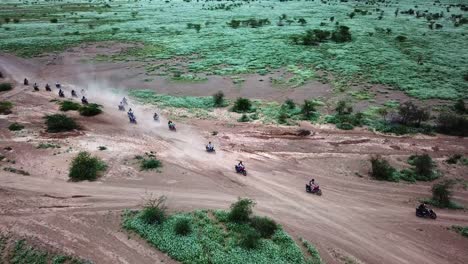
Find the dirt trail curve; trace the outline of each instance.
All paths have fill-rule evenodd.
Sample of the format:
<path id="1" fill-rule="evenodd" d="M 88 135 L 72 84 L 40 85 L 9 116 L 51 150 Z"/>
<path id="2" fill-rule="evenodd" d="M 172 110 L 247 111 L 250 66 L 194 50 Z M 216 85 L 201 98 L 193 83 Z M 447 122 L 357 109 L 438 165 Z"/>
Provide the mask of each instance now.
<path id="1" fill-rule="evenodd" d="M 86 91 L 90 100 L 105 105 L 105 114 L 92 118 L 75 117 L 86 127 L 83 135 L 56 140 L 65 147 L 72 147 L 73 151 L 52 155 L 55 151 L 35 149 L 34 144 L 48 139 L 37 132 L 43 129 L 38 119 L 42 114 L 58 107 L 50 101 L 56 93 L 36 92 L 19 84 L 13 91 L 0 96 L 4 99 L 7 95 L 16 105 L 14 114 L 5 118 L 31 123 L 27 128 L 31 133 L 21 137 L 6 131 L 4 121 L 0 135 L 1 150 L 8 145 L 14 150 L 4 152 L 8 158 L 15 159 L 16 165 L 30 172 L 32 176 L 21 176 L 0 170 L 0 227 L 9 228 L 15 232 L 32 235 L 42 241 L 99 263 L 168 263 L 173 262 L 134 236 L 130 239 L 119 227 L 119 210 L 127 208 L 136 208 L 146 193 L 169 196 L 169 205 L 172 210 L 187 210 L 197 208 L 225 208 L 239 196 L 249 196 L 257 201 L 257 213 L 271 216 L 296 237 L 303 237 L 316 245 L 327 263 L 343 263 L 348 259 L 355 259 L 365 263 L 468 263 L 468 240 L 446 229 L 454 224 L 468 225 L 468 213 L 461 211 L 438 210 L 437 222 L 416 218 L 413 211 L 418 199 L 429 195 L 430 183 L 411 184 L 378 182 L 355 176 L 355 171 L 365 175 L 369 154 L 382 154 L 395 160 L 417 152 L 429 152 L 437 158 L 453 152 L 467 153 L 466 139 L 443 137 L 396 138 L 380 136 L 365 131 L 339 132 L 325 128 L 314 128 L 318 134 L 303 140 L 283 138 L 273 133 L 276 128 L 248 124 L 233 127 L 216 122 L 202 121 L 191 124 L 179 124 L 177 133 L 169 132 L 167 126 L 150 121 L 151 107 L 132 104 L 140 123 L 135 126 L 129 125 L 125 115 L 116 109 L 118 97 L 95 86 Z M 110 169 L 100 181 L 89 183 L 67 183 L 67 164 L 79 149 L 91 151 L 105 159 Z M 52 76 L 38 70 L 41 66 L 7 55 L 0 55 L 0 69 L 21 82 L 25 76 L 34 76 L 41 83 L 55 81 Z M 160 174 L 139 172 L 131 162 L 133 156 L 154 150 L 166 165 Z M 319 181 L 325 194 L 321 197 L 309 195 L 304 192 L 304 184 L 312 175 Z M 250 176 L 244 177 L 232 172 L 234 163 L 239 159 L 245 160 Z M 215 156 L 205 153 L 202 146 L 209 138 L 214 140 L 219 150 Z M 468 205 L 467 191 L 457 190 L 454 198 Z M 221 132 L 219 136 L 210 138 L 207 124 Z M 99 145 L 108 146 L 108 151 L 96 152 Z M 69 90 L 74 84 L 64 84 Z"/>

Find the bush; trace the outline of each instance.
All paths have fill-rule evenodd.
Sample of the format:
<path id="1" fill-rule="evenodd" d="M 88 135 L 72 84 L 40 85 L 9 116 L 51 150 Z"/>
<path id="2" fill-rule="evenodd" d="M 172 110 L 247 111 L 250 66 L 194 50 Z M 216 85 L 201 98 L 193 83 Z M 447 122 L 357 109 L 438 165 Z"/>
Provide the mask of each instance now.
<path id="1" fill-rule="evenodd" d="M 462 227 L 463 226 L 458 226 L 454 225 L 453 227 L 452 225 L 452 229 L 463 236 L 468 237 L 468 226 Z"/>
<path id="2" fill-rule="evenodd" d="M 240 113 L 251 112 L 252 110 L 252 104 L 250 100 L 246 98 L 239 97 L 235 102 L 233 107 L 232 110 L 232 111 Z"/>
<path id="3" fill-rule="evenodd" d="M 349 27 L 345 26 L 338 26 L 336 30 L 333 33 L 332 31 L 331 40 L 332 40 L 338 43 L 348 42 L 352 40 L 352 38 L 351 34 L 349 30 Z"/>
<path id="4" fill-rule="evenodd" d="M 12 90 L 13 88 L 12 84 L 10 83 L 0 83 L 0 92 Z"/>
<path id="5" fill-rule="evenodd" d="M 251 226 L 259 233 L 262 238 L 271 238 L 271 237 L 275 232 L 277 230 L 278 226 L 275 221 L 266 217 L 253 217 L 251 220 Z"/>
<path id="6" fill-rule="evenodd" d="M 436 120 L 437 124 L 437 130 L 438 132 L 450 135 L 463 136 L 468 136 L 468 119 L 463 116 L 455 114 L 456 113 L 450 112 L 441 112 Z"/>
<path id="7" fill-rule="evenodd" d="M 10 131 L 18 131 L 24 129 L 24 126 L 20 124 L 15 122 L 16 123 L 13 123 L 8 127 Z"/>
<path id="8" fill-rule="evenodd" d="M 453 107 L 455 111 L 459 114 L 463 114 L 467 113 L 467 110 L 463 99 L 458 99 L 454 105 Z"/>
<path id="9" fill-rule="evenodd" d="M 464 157 L 460 154 L 455 154 L 451 156 L 445 161 L 449 164 L 457 164 L 459 160 L 460 160 Z"/>
<path id="10" fill-rule="evenodd" d="M 49 20 L 51 21 L 49 22 L 54 23 L 58 23 L 58 19 L 57 18 L 53 18 Z"/>
<path id="11" fill-rule="evenodd" d="M 244 223 L 248 222 L 252 213 L 252 208 L 255 204 L 253 200 L 247 198 L 241 199 L 239 197 L 239 200 L 231 205 L 231 209 L 228 216 L 229 221 L 237 223 Z"/>
<path id="12" fill-rule="evenodd" d="M 69 176 L 72 181 L 80 181 L 87 180 L 91 181 L 96 180 L 100 172 L 105 171 L 107 167 L 105 163 L 96 157 L 92 157 L 89 152 L 81 152 L 73 159 L 70 170 Z"/>
<path id="13" fill-rule="evenodd" d="M 445 208 L 450 206 L 452 202 L 451 201 L 451 197 L 452 193 L 451 189 L 453 188 L 454 182 L 451 180 L 445 180 L 441 182 L 434 185 L 433 184 L 432 191 L 432 198 L 433 204 L 439 207 Z"/>
<path id="14" fill-rule="evenodd" d="M 284 108 L 290 110 L 294 110 L 296 107 L 295 102 L 291 99 L 286 99 L 282 106 L 282 108 Z"/>
<path id="15" fill-rule="evenodd" d="M 174 228 L 174 232 L 178 235 L 185 236 L 191 233 L 192 231 L 192 229 L 190 219 L 186 218 L 181 218 L 176 221 Z"/>
<path id="16" fill-rule="evenodd" d="M 399 106 L 398 110 L 400 118 L 400 122 L 406 125 L 410 125 L 415 124 L 416 126 L 420 126 L 421 122 L 424 121 L 428 120 L 430 117 L 430 113 L 429 109 L 423 108 L 421 108 L 413 103 L 414 102 L 405 102 Z"/>
<path id="17" fill-rule="evenodd" d="M 140 166 L 141 170 L 148 170 L 157 169 L 162 167 L 162 162 L 159 160 L 152 158 L 148 158 L 150 159 L 143 159 L 141 160 L 141 164 Z"/>
<path id="18" fill-rule="evenodd" d="M 166 197 L 164 196 L 160 196 L 159 198 L 153 199 L 148 199 L 139 217 L 144 223 L 153 225 L 154 224 L 162 224 L 166 219 L 166 212 L 167 208 L 165 205 Z"/>
<path id="19" fill-rule="evenodd" d="M 410 156 L 409 161 L 408 161 L 410 164 L 415 166 L 414 171 L 415 169 L 415 173 L 423 177 L 424 178 L 430 178 L 434 175 L 434 171 L 432 170 L 436 167 L 431 157 L 427 154 L 422 154 L 424 155 L 416 155 Z"/>
<path id="20" fill-rule="evenodd" d="M 219 91 L 213 95 L 213 98 L 214 106 L 219 107 L 225 106 L 224 105 L 224 93 L 221 91 Z"/>
<path id="21" fill-rule="evenodd" d="M 45 116 L 47 128 L 47 132 L 55 133 L 59 132 L 70 131 L 76 129 L 78 129 L 78 126 L 75 121 L 71 118 L 65 115 L 61 114 L 52 114 L 54 115 L 49 115 Z"/>
<path id="22" fill-rule="evenodd" d="M 80 115 L 85 116 L 94 116 L 99 114 L 102 113 L 101 106 L 97 104 L 92 103 L 92 104 L 85 105 L 80 107 L 79 110 Z"/>
<path id="23" fill-rule="evenodd" d="M 72 101 L 66 100 L 67 101 L 62 101 L 60 104 L 60 110 L 63 111 L 68 111 L 79 110 L 81 106 L 80 104 Z"/>
<path id="24" fill-rule="evenodd" d="M 260 234 L 254 229 L 250 228 L 246 228 L 242 233 L 239 243 L 240 246 L 245 249 L 249 249 L 249 250 L 257 248 L 259 246 Z"/>
<path id="25" fill-rule="evenodd" d="M 0 101 L 0 114 L 7 115 L 11 113 L 12 112 L 11 110 L 13 106 L 13 104 L 11 102 L 7 101 Z"/>
<path id="26" fill-rule="evenodd" d="M 371 160 L 372 170 L 371 174 L 375 179 L 379 180 L 394 181 L 398 181 L 398 179 L 396 176 L 396 170 L 385 160 L 380 157 L 372 157 Z"/>
<path id="27" fill-rule="evenodd" d="M 246 114 L 242 114 L 242 116 L 236 121 L 241 122 L 246 122 L 250 121 L 250 119 Z"/>
<path id="28" fill-rule="evenodd" d="M 302 106 L 301 111 L 305 118 L 308 119 L 312 117 L 316 111 L 315 107 L 315 103 L 312 101 L 308 100 L 304 100 L 304 104 Z"/>

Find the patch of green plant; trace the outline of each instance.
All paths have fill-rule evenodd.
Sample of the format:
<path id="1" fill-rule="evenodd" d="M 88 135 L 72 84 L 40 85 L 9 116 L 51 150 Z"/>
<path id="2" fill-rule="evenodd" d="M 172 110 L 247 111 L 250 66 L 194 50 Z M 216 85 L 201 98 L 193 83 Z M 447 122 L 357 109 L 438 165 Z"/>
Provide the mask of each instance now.
<path id="1" fill-rule="evenodd" d="M 375 179 L 380 180 L 392 181 L 395 182 L 399 180 L 397 172 L 397 170 L 390 165 L 387 160 L 380 158 L 382 157 L 376 156 L 378 157 L 372 157 L 371 160 L 372 169 L 371 174 Z"/>
<path id="2" fill-rule="evenodd" d="M 11 113 L 12 112 L 11 110 L 13 106 L 13 104 L 11 102 L 7 101 L 0 101 L 0 114 L 5 115 L 7 115 Z"/>
<path id="3" fill-rule="evenodd" d="M 255 107 L 254 109 L 252 103 L 248 98 L 245 98 L 239 97 L 234 103 L 233 107 L 232 107 L 231 111 L 239 113 L 246 113 L 253 112 L 255 111 Z"/>
<path id="4" fill-rule="evenodd" d="M 302 238 L 300 238 L 300 240 L 304 247 L 306 248 L 308 253 L 310 254 L 311 258 L 309 258 L 307 263 L 312 264 L 320 264 L 324 263 L 320 256 L 318 251 L 311 243 L 306 240 Z"/>
<path id="5" fill-rule="evenodd" d="M 188 82 L 200 82 L 209 80 L 205 77 L 201 77 L 193 74 L 179 74 L 177 75 L 172 77 L 171 79 L 175 81 Z"/>
<path id="6" fill-rule="evenodd" d="M 468 226 L 464 226 L 464 227 L 462 226 L 454 225 L 450 228 L 463 236 L 468 238 Z"/>
<path id="7" fill-rule="evenodd" d="M 432 159 L 428 154 L 424 154 L 422 155 L 413 155 L 408 158 L 408 163 L 413 166 L 412 173 L 413 171 L 413 176 L 415 180 L 422 181 L 431 181 L 437 179 L 440 175 L 435 171 L 436 165 Z"/>
<path id="8" fill-rule="evenodd" d="M 79 108 L 79 111 L 80 115 L 85 116 L 94 116 L 99 114 L 103 112 L 101 108 L 103 106 L 93 103 L 85 105 L 84 105 Z"/>
<path id="9" fill-rule="evenodd" d="M 184 213 L 178 213 L 168 216 L 165 221 L 148 224 L 142 217 L 142 211 L 138 212 L 126 211 L 123 216 L 123 227 L 139 234 L 159 250 L 166 253 L 172 258 L 183 263 L 201 264 L 206 263 L 220 264 L 229 263 L 256 263 L 260 264 L 281 263 L 292 263 L 303 264 L 308 263 L 301 250 L 291 237 L 279 226 L 277 228 L 271 238 L 262 238 L 257 230 L 249 225 L 249 220 L 245 222 L 232 222 L 228 220 L 230 213 L 222 210 L 212 211 L 204 210 Z M 184 235 L 178 234 L 176 226 L 185 225 L 189 222 L 191 231 Z"/>
<path id="10" fill-rule="evenodd" d="M 192 109 L 195 108 L 211 109 L 211 108 L 215 107 L 214 101 L 212 97 L 200 97 L 184 96 L 182 97 L 158 94 L 151 90 L 133 90 L 129 92 L 130 96 L 142 102 L 154 104 L 160 106 L 172 107 Z"/>
<path id="11" fill-rule="evenodd" d="M 191 233 L 192 231 L 191 223 L 189 218 L 179 218 L 175 224 L 174 228 L 174 232 L 178 235 L 185 236 Z"/>
<path id="12" fill-rule="evenodd" d="M 161 196 L 159 197 L 154 199 L 150 198 L 146 203 L 143 208 L 138 217 L 146 224 L 149 225 L 154 225 L 163 224 L 167 217 L 167 208 L 165 204 L 167 198 L 165 196 Z"/>
<path id="13" fill-rule="evenodd" d="M 63 114 L 54 114 L 52 115 L 48 115 L 44 117 L 46 121 L 47 131 L 47 132 L 54 133 L 70 131 L 79 128 L 76 122 L 71 118 Z"/>
<path id="14" fill-rule="evenodd" d="M 85 180 L 92 181 L 96 180 L 100 175 L 103 172 L 107 169 L 107 165 L 103 161 L 97 157 L 93 157 L 90 153 L 86 152 L 80 152 L 73 160 L 70 167 L 69 176 L 71 181 L 81 181 Z"/>
<path id="15" fill-rule="evenodd" d="M 13 89 L 13 87 L 11 83 L 0 83 L 0 92 L 8 91 Z"/>
<path id="16" fill-rule="evenodd" d="M 374 98 L 375 94 L 370 93 L 369 91 L 361 90 L 359 91 L 351 91 L 350 94 L 352 96 L 358 100 L 368 100 Z"/>
<path id="17" fill-rule="evenodd" d="M 81 106 L 80 104 L 69 100 L 65 100 L 60 102 L 60 110 L 63 111 L 74 111 L 79 110 Z"/>
<path id="18" fill-rule="evenodd" d="M 153 158 L 144 158 L 139 162 L 141 162 L 140 165 L 141 170 L 149 170 L 158 169 L 162 167 L 162 163 L 160 160 Z"/>
<path id="19" fill-rule="evenodd" d="M 214 106 L 219 107 L 227 106 L 226 105 L 226 103 L 224 99 L 224 93 L 221 91 L 219 91 L 212 95 L 213 99 Z"/>
<path id="20" fill-rule="evenodd" d="M 40 149 L 56 148 L 61 148 L 61 146 L 57 144 L 49 143 L 41 143 L 35 148 Z"/>
<path id="21" fill-rule="evenodd" d="M 23 170 L 10 167 L 6 167 L 4 168 L 3 169 L 3 170 L 9 172 L 22 175 L 27 176 L 31 175 L 30 174 L 29 172 Z"/>
<path id="22" fill-rule="evenodd" d="M 19 131 L 23 129 L 24 129 L 24 125 L 22 125 L 18 123 L 15 122 L 15 123 L 10 124 L 8 128 L 11 131 Z"/>
<path id="23" fill-rule="evenodd" d="M 455 202 L 451 200 L 452 194 L 452 189 L 455 183 L 452 179 L 447 179 L 433 185 L 431 190 L 432 192 L 432 197 L 429 199 L 425 199 L 424 202 L 440 208 L 459 209 L 463 209 L 463 206 L 458 204 Z"/>
<path id="24" fill-rule="evenodd" d="M 245 114 L 241 114 L 243 115 L 236 121 L 241 122 L 249 122 L 250 120 L 249 116 Z"/>

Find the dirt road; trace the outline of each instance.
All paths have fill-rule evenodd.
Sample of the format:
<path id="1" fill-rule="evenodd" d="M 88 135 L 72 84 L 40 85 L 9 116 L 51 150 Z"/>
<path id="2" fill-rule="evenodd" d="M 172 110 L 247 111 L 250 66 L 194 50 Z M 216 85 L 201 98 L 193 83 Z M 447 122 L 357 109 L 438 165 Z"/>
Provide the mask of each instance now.
<path id="1" fill-rule="evenodd" d="M 15 89 L 0 96 L 15 103 L 14 114 L 0 117 L 0 151 L 10 162 L 2 161 L 2 167 L 20 168 L 32 174 L 28 177 L 0 170 L 0 226 L 15 233 L 28 235 L 43 243 L 100 263 L 172 263 L 168 257 L 156 251 L 135 236 L 128 234 L 119 227 L 121 209 L 140 207 L 143 197 L 150 195 L 168 195 L 168 207 L 174 211 L 202 208 L 226 208 L 240 196 L 253 198 L 257 202 L 256 213 L 273 217 L 296 238 L 303 237 L 317 246 L 322 257 L 329 263 L 349 263 L 351 259 L 358 263 L 468 263 L 468 239 L 448 230 L 451 225 L 468 225 L 468 213 L 461 211 L 437 210 L 437 221 L 415 218 L 414 210 L 419 198 L 429 197 L 431 183 L 414 184 L 379 182 L 367 178 L 370 155 L 382 154 L 398 167 L 405 167 L 407 156 L 417 153 L 429 153 L 437 162 L 446 177 L 468 179 L 466 167 L 444 165 L 443 159 L 453 153 L 468 153 L 467 139 L 442 136 L 391 137 L 378 135 L 362 130 L 343 132 L 325 126 L 320 127 L 302 124 L 316 132 L 313 136 L 301 139 L 286 135 L 295 128 L 263 126 L 250 124 L 233 125 L 221 122 L 192 120 L 189 124 L 177 124 L 178 132 L 168 132 L 164 118 L 159 124 L 152 121 L 152 107 L 130 103 L 139 121 L 138 125 L 130 125 L 125 114 L 118 111 L 116 106 L 122 95 L 111 92 L 102 84 L 93 83 L 87 86 L 86 95 L 90 101 L 104 105 L 104 114 L 89 119 L 70 112 L 84 128 L 83 132 L 59 137 L 44 132 L 42 115 L 58 111 L 58 106 L 49 100 L 56 98 L 56 90 L 49 94 L 42 89 L 45 82 L 55 83 L 55 75 L 60 76 L 60 67 L 56 67 L 56 72 L 45 71 L 37 61 L 27 61 L 4 54 L 0 56 L 0 70 L 7 74 L 7 79 L 19 82 Z M 109 167 L 104 177 L 95 182 L 69 183 L 67 174 L 70 160 L 82 149 L 104 158 Z M 140 172 L 132 157 L 151 151 L 164 162 L 162 173 Z M 312 176 L 317 180 L 325 193 L 320 197 L 304 193 L 304 185 Z M 233 172 L 233 164 L 243 159 L 249 174 L 246 178 Z M 455 200 L 468 206 L 468 192 L 459 187 L 454 193 Z M 41 92 L 32 92 L 32 88 L 21 85 L 22 79 L 27 76 L 33 82 L 41 83 Z M 12 133 L 6 129 L 9 122 L 25 122 L 25 131 Z M 61 149 L 39 149 L 35 147 L 42 142 L 54 142 L 60 145 Z M 215 155 L 204 152 L 204 145 L 209 140 L 213 141 L 218 149 Z M 68 97 L 71 88 L 80 91 L 82 87 L 69 83 L 63 83 Z M 98 146 L 107 146 L 107 151 L 97 151 Z M 211 137 L 211 131 L 219 131 L 218 135 Z"/>

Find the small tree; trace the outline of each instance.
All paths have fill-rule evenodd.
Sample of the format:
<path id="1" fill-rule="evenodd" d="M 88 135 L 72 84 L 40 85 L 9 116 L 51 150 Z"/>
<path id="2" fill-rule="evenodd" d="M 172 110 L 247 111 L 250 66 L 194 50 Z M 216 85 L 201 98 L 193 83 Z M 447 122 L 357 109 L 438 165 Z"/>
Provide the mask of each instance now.
<path id="1" fill-rule="evenodd" d="M 151 198 L 153 197 L 148 198 L 141 213 L 139 217 L 144 223 L 149 224 L 159 224 L 163 223 L 166 219 L 166 214 L 167 208 L 165 204 L 167 197 L 165 196 L 161 196 L 157 198 Z"/>
<path id="2" fill-rule="evenodd" d="M 213 101 L 215 106 L 218 107 L 222 107 L 224 104 L 224 93 L 221 91 L 216 92 L 218 93 L 213 94 Z"/>
<path id="3" fill-rule="evenodd" d="M 412 102 L 408 101 L 400 105 L 398 109 L 401 120 L 400 119 L 401 123 L 402 123 L 406 125 L 411 124 L 415 124 L 420 127 L 421 122 L 428 120 L 430 116 L 430 112 L 429 109 L 419 107 Z"/>
<path id="4" fill-rule="evenodd" d="M 291 99 L 286 99 L 282 106 L 282 107 L 286 109 L 291 110 L 295 109 L 296 106 L 293 100 Z"/>
<path id="5" fill-rule="evenodd" d="M 439 132 L 451 135 L 463 136 L 467 136 L 468 134 L 468 119 L 463 116 L 455 114 L 456 113 L 450 112 L 444 112 L 440 113 L 437 119 L 437 127 Z"/>
<path id="6" fill-rule="evenodd" d="M 301 26 L 305 26 L 303 25 L 307 24 L 307 21 L 303 18 L 299 18 L 298 21 L 301 25 Z"/>
<path id="7" fill-rule="evenodd" d="M 422 154 L 424 155 L 418 155 L 413 157 L 412 162 L 415 167 L 415 172 L 420 175 L 423 176 L 429 177 L 433 174 L 433 170 L 435 167 L 435 165 L 431 157 L 427 154 Z"/>
<path id="8" fill-rule="evenodd" d="M 342 115 L 351 114 L 353 110 L 351 105 L 350 107 L 344 100 L 338 102 L 336 107 L 335 110 L 338 114 L 338 115 Z"/>
<path id="9" fill-rule="evenodd" d="M 434 185 L 433 184 L 432 191 L 432 200 L 437 206 L 444 207 L 449 207 L 451 203 L 451 197 L 452 193 L 451 190 L 454 184 L 455 183 L 451 180 L 445 180 L 441 182 Z"/>
<path id="10" fill-rule="evenodd" d="M 106 164 L 96 157 L 92 157 L 90 153 L 86 152 L 80 152 L 73 160 L 69 172 L 69 176 L 72 181 L 80 181 L 87 180 L 92 181 L 97 179 L 99 173 L 103 171 L 107 168 Z"/>
<path id="11" fill-rule="evenodd" d="M 380 180 L 394 181 L 397 180 L 394 176 L 396 171 L 388 162 L 388 161 L 381 158 L 382 157 L 376 156 L 378 157 L 372 157 L 371 159 L 372 171 L 371 173 L 374 178 Z"/>
<path id="12" fill-rule="evenodd" d="M 304 104 L 302 106 L 301 111 L 305 118 L 307 118 L 307 119 L 313 116 L 313 115 L 316 111 L 314 102 L 309 100 L 304 100 Z"/>
<path id="13" fill-rule="evenodd" d="M 58 19 L 57 18 L 53 18 L 49 20 L 51 21 L 49 22 L 54 23 L 58 23 Z"/>
<path id="14" fill-rule="evenodd" d="M 332 33 L 331 39 L 336 42 L 339 43 L 348 42 L 352 40 L 351 33 L 349 30 L 349 27 L 345 26 L 338 26 L 336 30 Z"/>
<path id="15" fill-rule="evenodd" d="M 239 223 L 244 223 L 248 222 L 252 213 L 252 209 L 255 204 L 253 200 L 247 198 L 243 198 L 243 199 L 239 198 L 237 202 L 236 202 L 231 205 L 231 209 L 228 216 L 229 221 Z"/>
<path id="16" fill-rule="evenodd" d="M 459 114 L 464 114 L 468 111 L 467 110 L 465 106 L 464 100 L 462 99 L 458 99 L 454 105 L 453 107 L 455 111 Z"/>
<path id="17" fill-rule="evenodd" d="M 251 111 L 252 107 L 252 104 L 250 100 L 246 98 L 239 97 L 235 102 L 232 110 L 235 112 L 243 113 Z"/>

